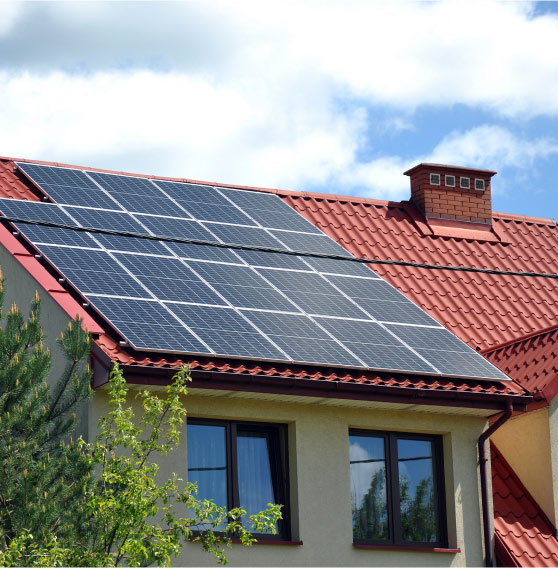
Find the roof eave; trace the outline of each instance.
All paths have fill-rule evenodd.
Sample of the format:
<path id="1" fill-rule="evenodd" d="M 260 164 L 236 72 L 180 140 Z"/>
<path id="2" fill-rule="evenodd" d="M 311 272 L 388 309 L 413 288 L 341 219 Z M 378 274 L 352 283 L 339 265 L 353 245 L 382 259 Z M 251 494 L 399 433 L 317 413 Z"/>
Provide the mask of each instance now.
<path id="1" fill-rule="evenodd" d="M 516 395 L 500 393 L 486 393 L 424 389 L 383 385 L 362 384 L 339 381 L 316 380 L 297 377 L 284 377 L 232 372 L 198 370 L 194 368 L 191 373 L 195 388 L 255 392 L 284 395 L 316 397 L 433 406 L 443 406 L 502 411 L 511 399 L 515 411 L 524 412 L 533 398 L 529 395 Z M 142 367 L 135 365 L 121 365 L 128 383 L 155 386 L 165 386 L 178 369 L 159 367 Z M 103 384 L 102 380 L 97 379 L 95 386 L 99 388 Z M 109 379 L 107 373 L 105 381 Z"/>

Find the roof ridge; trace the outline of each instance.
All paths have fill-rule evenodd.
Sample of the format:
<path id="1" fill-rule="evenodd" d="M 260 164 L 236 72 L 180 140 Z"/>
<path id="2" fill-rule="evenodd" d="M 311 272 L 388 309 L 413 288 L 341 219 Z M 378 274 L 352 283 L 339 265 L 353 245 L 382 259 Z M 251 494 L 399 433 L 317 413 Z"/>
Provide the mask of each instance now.
<path id="1" fill-rule="evenodd" d="M 530 332 L 502 343 L 479 351 L 479 353 L 483 355 L 492 353 L 497 351 L 511 346 L 520 344 L 534 338 L 543 336 L 548 335 L 553 332 L 558 330 L 558 324 Z"/>

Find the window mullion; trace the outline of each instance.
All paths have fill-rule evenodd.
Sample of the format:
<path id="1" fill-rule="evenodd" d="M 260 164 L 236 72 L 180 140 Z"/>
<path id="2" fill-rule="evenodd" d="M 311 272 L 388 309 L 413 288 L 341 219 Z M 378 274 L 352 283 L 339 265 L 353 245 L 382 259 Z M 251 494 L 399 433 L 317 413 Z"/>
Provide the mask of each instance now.
<path id="1" fill-rule="evenodd" d="M 229 433 L 229 441 L 228 448 L 229 448 L 227 460 L 229 471 L 229 503 L 230 508 L 240 507 L 239 498 L 238 473 L 237 431 L 237 424 L 233 422 L 228 425 Z"/>
<path id="2" fill-rule="evenodd" d="M 390 489 L 391 497 L 389 510 L 391 517 L 392 537 L 394 544 L 402 544 L 402 537 L 401 517 L 400 496 L 399 473 L 397 445 L 397 436 L 391 432 L 387 437 L 390 468 Z"/>

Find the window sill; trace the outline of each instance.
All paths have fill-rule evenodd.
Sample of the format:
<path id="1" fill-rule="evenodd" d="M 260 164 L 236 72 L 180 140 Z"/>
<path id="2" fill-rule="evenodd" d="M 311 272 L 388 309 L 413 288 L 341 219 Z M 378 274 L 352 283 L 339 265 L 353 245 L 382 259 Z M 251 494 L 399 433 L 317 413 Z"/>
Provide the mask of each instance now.
<path id="1" fill-rule="evenodd" d="M 456 554 L 461 552 L 461 548 L 440 548 L 418 547 L 397 546 L 379 545 L 367 544 L 353 543 L 353 548 L 364 549 L 387 550 L 401 551 L 418 552 L 439 553 Z"/>
<path id="2" fill-rule="evenodd" d="M 291 541 L 281 540 L 265 539 L 261 539 L 253 543 L 253 545 L 268 545 L 291 546 L 302 546 L 304 541 Z M 237 538 L 230 539 L 233 543 L 240 544 L 241 540 Z"/>

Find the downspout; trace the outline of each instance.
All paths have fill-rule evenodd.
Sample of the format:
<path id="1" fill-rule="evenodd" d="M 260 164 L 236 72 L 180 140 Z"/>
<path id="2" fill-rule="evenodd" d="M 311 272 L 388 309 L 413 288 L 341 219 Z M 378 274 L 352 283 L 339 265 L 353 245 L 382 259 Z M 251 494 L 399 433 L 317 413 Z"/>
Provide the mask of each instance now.
<path id="1" fill-rule="evenodd" d="M 478 440 L 478 449 L 480 473 L 481 492 L 483 527 L 485 555 L 485 567 L 491 567 L 494 565 L 493 558 L 493 553 L 491 543 L 490 516 L 490 512 L 488 490 L 487 465 L 488 458 L 486 456 L 486 442 L 491 435 L 498 429 L 512 416 L 513 410 L 513 404 L 510 398 L 508 399 L 506 411 L 500 417 L 496 422 L 481 434 Z"/>

